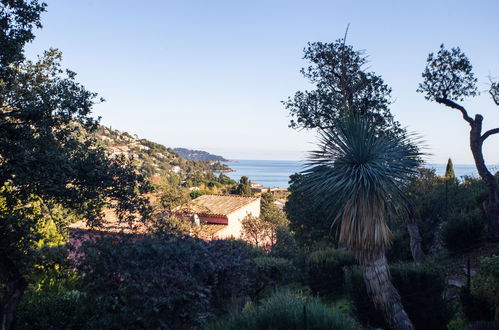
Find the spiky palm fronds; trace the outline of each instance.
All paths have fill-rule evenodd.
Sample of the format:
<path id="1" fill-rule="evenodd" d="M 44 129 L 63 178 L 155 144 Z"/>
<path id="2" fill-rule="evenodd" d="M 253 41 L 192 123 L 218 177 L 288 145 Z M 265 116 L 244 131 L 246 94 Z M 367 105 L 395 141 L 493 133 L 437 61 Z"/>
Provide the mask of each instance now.
<path id="1" fill-rule="evenodd" d="M 346 120 L 334 129 L 323 131 L 320 135 L 320 150 L 311 152 L 306 168 L 303 172 L 308 182 L 305 189 L 316 196 L 321 203 L 329 206 L 331 210 L 338 210 L 334 205 L 339 205 L 339 212 L 335 220 L 341 221 L 340 234 L 340 243 L 352 248 L 360 259 L 378 256 L 391 245 L 391 234 L 384 218 L 386 205 L 402 198 L 401 187 L 415 171 L 419 164 L 421 154 L 414 145 L 410 136 L 402 136 L 387 134 L 379 134 L 373 125 L 365 119 L 354 117 Z"/>

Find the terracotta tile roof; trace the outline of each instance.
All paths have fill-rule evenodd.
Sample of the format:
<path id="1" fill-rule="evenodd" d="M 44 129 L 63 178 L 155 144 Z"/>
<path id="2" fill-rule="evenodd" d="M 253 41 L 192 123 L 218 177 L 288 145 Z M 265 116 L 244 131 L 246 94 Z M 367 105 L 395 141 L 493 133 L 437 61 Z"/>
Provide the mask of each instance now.
<path id="1" fill-rule="evenodd" d="M 193 200 L 188 203 L 174 209 L 175 212 L 184 212 L 194 214 L 200 214 L 214 216 L 226 216 L 259 199 L 259 197 L 234 195 L 217 195 L 205 194 Z"/>

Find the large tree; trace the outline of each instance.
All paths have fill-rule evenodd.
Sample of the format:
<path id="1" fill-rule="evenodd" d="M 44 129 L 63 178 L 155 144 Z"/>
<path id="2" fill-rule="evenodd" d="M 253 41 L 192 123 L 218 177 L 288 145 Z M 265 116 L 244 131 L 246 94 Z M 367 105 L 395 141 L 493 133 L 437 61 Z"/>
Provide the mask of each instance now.
<path id="1" fill-rule="evenodd" d="M 378 134 L 376 127 L 372 122 L 364 118 L 354 117 L 338 123 L 335 130 L 330 129 L 321 132 L 320 150 L 311 153 L 308 169 L 304 173 L 307 179 L 306 191 L 322 201 L 324 209 L 333 212 L 340 226 L 339 243 L 353 250 L 357 259 L 363 270 L 364 278 L 368 292 L 377 308 L 381 310 L 390 326 L 395 329 L 413 329 L 412 324 L 404 310 L 399 294 L 391 282 L 389 270 L 385 252 L 391 245 L 392 236 L 385 219 L 386 208 L 401 203 L 405 203 L 401 188 L 415 172 L 420 163 L 420 154 L 413 146 L 413 142 L 404 136 L 385 134 Z"/>
<path id="2" fill-rule="evenodd" d="M 104 149 L 97 146 L 91 133 L 99 123 L 89 115 L 98 95 L 88 91 L 75 80 L 75 72 L 60 69 L 61 53 L 51 49 L 34 62 L 25 60 L 23 53 L 23 46 L 34 38 L 32 30 L 40 26 L 40 15 L 46 7 L 37 1 L 11 0 L 1 0 L 0 5 L 0 99 L 0 282 L 2 291 L 0 295 L 0 329 L 11 329 L 15 312 L 28 281 L 33 262 L 32 254 L 40 237 L 38 228 L 46 219 L 43 205 L 55 205 L 76 212 L 92 226 L 99 225 L 103 220 L 103 208 L 113 207 L 121 220 L 133 223 L 139 214 L 146 215 L 148 210 L 147 202 L 141 195 L 149 186 L 135 170 L 128 158 L 109 159 Z"/>
<path id="3" fill-rule="evenodd" d="M 356 50 L 350 45 L 346 44 L 344 39 L 339 39 L 332 43 L 312 42 L 304 50 L 304 59 L 310 62 L 310 66 L 301 69 L 301 73 L 314 85 L 316 89 L 296 92 L 294 96 L 283 102 L 292 117 L 289 127 L 297 129 L 303 128 L 308 129 L 318 128 L 323 129 L 334 127 L 338 121 L 352 114 L 357 114 L 370 118 L 380 130 L 387 130 L 398 133 L 403 132 L 398 122 L 395 121 L 389 109 L 391 102 L 391 88 L 385 83 L 381 77 L 373 72 L 366 72 L 367 56 L 361 51 Z"/>
<path id="4" fill-rule="evenodd" d="M 426 99 L 459 111 L 463 118 L 470 126 L 469 138 L 471 151 L 479 174 L 488 187 L 488 197 L 482 204 L 487 218 L 488 232 L 491 237 L 499 238 L 499 207 L 498 184 L 492 173 L 487 168 L 482 150 L 483 144 L 490 136 L 499 133 L 499 127 L 482 132 L 484 116 L 477 114 L 472 118 L 465 107 L 457 102 L 463 102 L 466 97 L 474 97 L 479 94 L 476 85 L 477 81 L 472 70 L 472 66 L 469 60 L 459 47 L 447 50 L 442 43 L 438 52 L 428 54 L 427 65 L 422 75 L 424 81 L 419 85 L 418 92 L 424 93 Z M 495 104 L 499 106 L 499 83 L 491 83 L 489 92 Z"/>
<path id="5" fill-rule="evenodd" d="M 378 134 L 385 134 L 403 136 L 406 132 L 394 118 L 389 109 L 391 102 L 391 88 L 383 81 L 382 77 L 373 72 L 368 72 L 366 68 L 367 58 L 363 51 L 355 50 L 352 46 L 345 43 L 345 39 L 339 39 L 331 43 L 314 42 L 309 44 L 304 50 L 304 58 L 310 62 L 310 66 L 301 69 L 301 73 L 316 87 L 312 91 L 297 91 L 294 96 L 283 102 L 292 117 L 289 127 L 296 129 L 334 129 L 336 125 L 345 119 L 353 115 L 358 115 L 371 121 Z M 425 258 L 421 245 L 421 239 L 415 218 L 413 205 L 410 200 L 405 199 L 404 208 L 407 214 L 407 227 L 410 237 L 411 254 L 416 262 L 423 262 Z"/>

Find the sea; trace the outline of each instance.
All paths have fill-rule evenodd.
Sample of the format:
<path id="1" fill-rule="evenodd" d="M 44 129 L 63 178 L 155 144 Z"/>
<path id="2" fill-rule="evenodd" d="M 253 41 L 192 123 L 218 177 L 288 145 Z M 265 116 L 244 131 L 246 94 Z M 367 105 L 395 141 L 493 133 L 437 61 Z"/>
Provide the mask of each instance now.
<path id="1" fill-rule="evenodd" d="M 232 160 L 226 163 L 235 172 L 230 172 L 224 173 L 233 179 L 238 181 L 243 176 L 247 176 L 253 182 L 255 182 L 265 187 L 276 187 L 285 188 L 289 187 L 289 176 L 303 170 L 304 162 L 300 161 L 282 160 Z M 470 176 L 477 177 L 478 175 L 475 165 L 471 164 L 454 164 L 454 170 L 456 177 Z M 437 175 L 444 175 L 446 164 L 426 164 L 425 166 L 436 170 Z M 499 170 L 499 165 L 491 165 L 487 167 L 494 173 Z"/>

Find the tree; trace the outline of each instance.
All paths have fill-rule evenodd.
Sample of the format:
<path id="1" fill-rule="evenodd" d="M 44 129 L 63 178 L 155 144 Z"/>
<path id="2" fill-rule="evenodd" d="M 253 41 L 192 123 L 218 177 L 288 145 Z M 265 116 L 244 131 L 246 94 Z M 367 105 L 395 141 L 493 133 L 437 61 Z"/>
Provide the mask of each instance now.
<path id="1" fill-rule="evenodd" d="M 499 133 L 499 127 L 488 130 L 482 134 L 483 115 L 477 113 L 474 118 L 470 117 L 465 107 L 458 103 L 462 101 L 467 97 L 474 97 L 479 94 L 476 85 L 477 81 L 472 70 L 472 66 L 469 60 L 459 47 L 447 50 L 442 43 L 437 54 L 432 53 L 428 55 L 426 68 L 422 74 L 423 80 L 417 91 L 425 95 L 425 99 L 439 103 L 460 112 L 463 118 L 470 125 L 470 146 L 479 175 L 487 185 L 489 191 L 487 200 L 482 204 L 486 215 L 489 235 L 499 239 L 499 206 L 498 183 L 486 166 L 482 149 L 483 143 L 491 136 Z M 492 83 L 489 92 L 495 104 L 499 106 L 499 83 Z"/>
<path id="2" fill-rule="evenodd" d="M 319 206 L 313 197 L 302 188 L 307 185 L 307 179 L 301 174 L 297 173 L 290 176 L 290 185 L 288 189 L 290 193 L 286 202 L 284 209 L 290 221 L 290 228 L 295 234 L 296 238 L 300 243 L 310 245 L 322 241 L 335 241 L 335 237 L 331 224 L 327 220 L 328 216 L 324 209 Z"/>
<path id="3" fill-rule="evenodd" d="M 168 183 L 164 183 L 160 188 L 159 197 L 161 206 L 169 212 L 176 207 L 181 205 L 189 201 L 189 196 L 185 190 L 180 187 L 172 185 Z"/>
<path id="4" fill-rule="evenodd" d="M 454 180 L 455 178 L 455 174 L 452 161 L 450 157 L 448 160 L 447 166 L 446 164 L 445 177 L 447 179 Z"/>
<path id="5" fill-rule="evenodd" d="M 309 129 L 319 128 L 324 129 L 334 127 L 338 121 L 353 114 L 369 117 L 381 131 L 389 131 L 397 133 L 402 133 L 399 123 L 395 121 L 389 109 L 391 88 L 385 84 L 382 78 L 374 73 L 365 71 L 365 66 L 367 62 L 367 58 L 362 51 L 357 51 L 350 45 L 345 44 L 345 39 L 339 39 L 332 43 L 313 42 L 304 49 L 304 58 L 310 62 L 310 66 L 301 69 L 301 74 L 316 86 L 314 91 L 297 91 L 293 97 L 282 103 L 289 112 L 292 118 L 289 127 L 296 129 L 304 128 Z"/>
<path id="6" fill-rule="evenodd" d="M 234 189 L 232 193 L 239 195 L 252 195 L 251 185 L 248 177 L 246 176 L 242 176 L 240 179 L 239 183 Z"/>
<path id="7" fill-rule="evenodd" d="M 369 294 L 377 308 L 382 311 L 388 323 L 395 329 L 413 329 L 413 326 L 403 308 L 399 294 L 391 282 L 385 251 L 391 246 L 391 233 L 385 219 L 385 211 L 388 206 L 404 203 L 401 187 L 414 174 L 420 162 L 420 154 L 408 137 L 393 135 L 379 135 L 372 123 L 364 118 L 352 117 L 332 129 L 321 132 L 320 149 L 311 153 L 308 168 L 304 173 L 307 179 L 306 191 L 322 201 L 325 210 L 331 211 L 331 215 L 335 215 L 340 227 L 339 242 L 353 251 L 363 270 L 364 280 Z M 338 206 L 341 212 L 336 213 Z"/>
<path id="8" fill-rule="evenodd" d="M 302 68 L 301 73 L 317 88 L 312 91 L 298 91 L 293 98 L 289 98 L 284 103 L 292 118 L 289 127 L 296 129 L 304 128 L 309 129 L 317 128 L 322 130 L 333 128 L 341 121 L 353 115 L 361 116 L 371 121 L 378 132 L 382 134 L 404 135 L 405 131 L 394 118 L 389 109 L 391 89 L 383 80 L 381 76 L 366 71 L 367 57 L 362 51 L 355 50 L 352 46 L 345 43 L 345 37 L 332 43 L 323 43 L 319 42 L 311 43 L 304 50 L 304 58 L 312 64 L 307 68 Z M 421 262 L 425 259 L 420 245 L 421 241 L 411 202 L 406 199 L 404 208 L 407 214 L 407 225 L 411 239 L 411 251 L 416 262 Z"/>
<path id="9" fill-rule="evenodd" d="M 98 122 L 89 115 L 98 95 L 88 91 L 75 80 L 76 73 L 61 69 L 61 53 L 52 49 L 48 51 L 35 62 L 24 60 L 23 46 L 34 38 L 33 27 L 41 27 L 40 16 L 46 6 L 36 1 L 19 1 L 1 0 L 0 5 L 0 45 L 0 248 L 0 279 L 3 291 L 0 295 L 1 329 L 11 329 L 16 309 L 26 286 L 33 260 L 31 256 L 40 238 L 39 226 L 47 220 L 42 205 L 52 204 L 76 212 L 92 226 L 96 226 L 103 222 L 103 208 L 114 207 L 119 219 L 132 224 L 140 213 L 145 218 L 149 210 L 146 199 L 140 196 L 148 190 L 148 184 L 132 165 L 132 160 L 121 157 L 109 160 L 104 149 L 100 148 L 89 133 L 96 129 Z M 54 217 L 55 226 L 60 226 L 59 219 Z"/>

